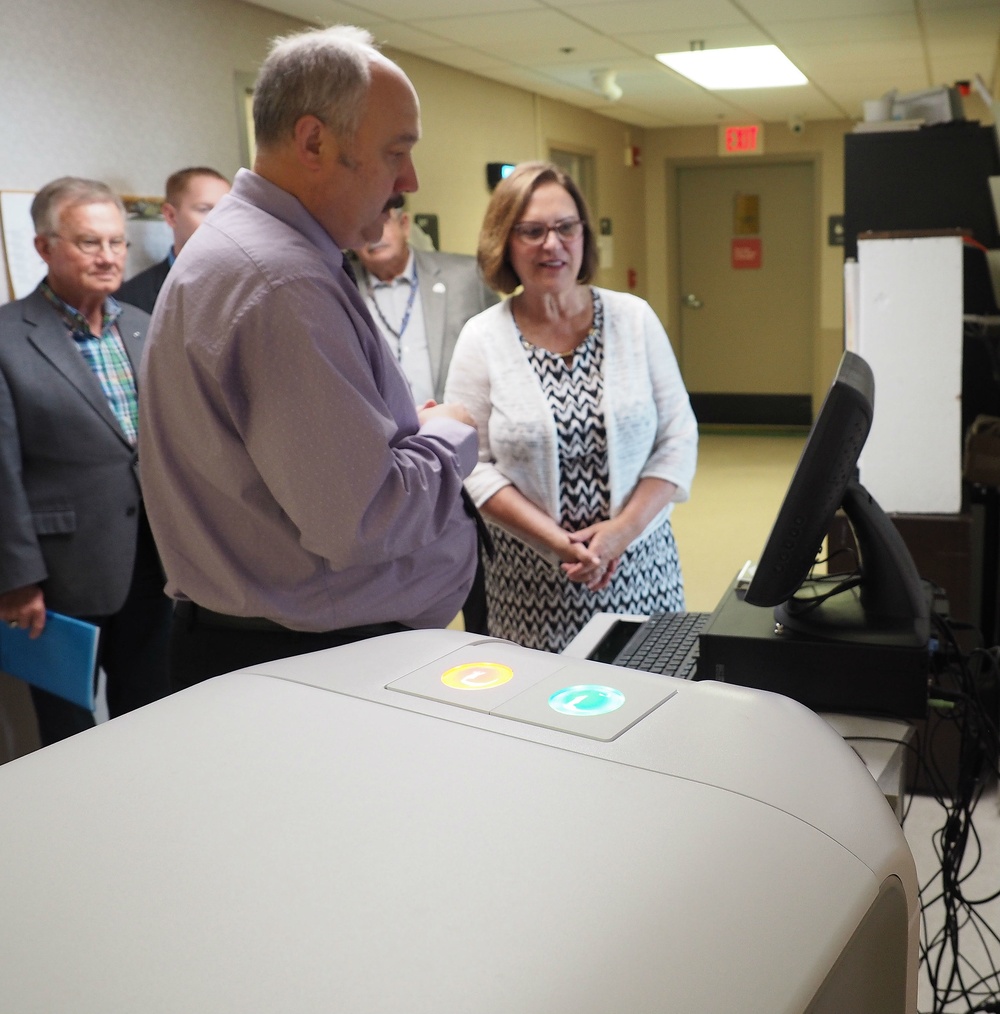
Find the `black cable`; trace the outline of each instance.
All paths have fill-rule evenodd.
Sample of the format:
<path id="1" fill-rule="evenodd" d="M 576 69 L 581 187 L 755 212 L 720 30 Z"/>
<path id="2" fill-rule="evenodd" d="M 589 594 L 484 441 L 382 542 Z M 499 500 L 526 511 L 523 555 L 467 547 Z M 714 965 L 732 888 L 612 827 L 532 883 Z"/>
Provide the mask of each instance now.
<path id="1" fill-rule="evenodd" d="M 863 579 L 860 573 L 839 575 L 829 575 L 820 579 L 814 579 L 812 588 L 823 582 L 831 585 L 830 589 L 822 594 L 800 598 L 794 596 L 788 599 L 785 604 L 789 614 L 802 615 L 814 610 L 831 598 L 853 588 L 861 585 Z"/>
<path id="2" fill-rule="evenodd" d="M 956 1003 L 967 1002 L 969 1011 L 1000 1011 L 1000 938 L 976 909 L 1000 896 L 1000 891 L 975 899 L 966 896 L 965 887 L 982 862 L 983 846 L 972 819 L 975 808 L 996 772 L 1000 750 L 996 716 L 990 713 L 990 705 L 996 708 L 1000 649 L 978 646 L 963 652 L 956 633 L 973 630 L 934 614 L 935 649 L 932 655 L 931 680 L 934 720 L 926 722 L 926 735 L 918 744 L 918 773 L 944 812 L 944 823 L 932 840 L 941 868 L 920 888 L 921 922 L 920 962 L 933 991 L 933 1014 L 941 1014 Z M 957 738 L 957 764 L 950 778 L 937 762 L 938 748 L 948 737 Z M 983 950 L 989 969 L 977 969 L 962 951 L 961 936 L 973 933 Z M 931 936 L 929 911 L 937 906 L 943 909 L 940 928 Z"/>

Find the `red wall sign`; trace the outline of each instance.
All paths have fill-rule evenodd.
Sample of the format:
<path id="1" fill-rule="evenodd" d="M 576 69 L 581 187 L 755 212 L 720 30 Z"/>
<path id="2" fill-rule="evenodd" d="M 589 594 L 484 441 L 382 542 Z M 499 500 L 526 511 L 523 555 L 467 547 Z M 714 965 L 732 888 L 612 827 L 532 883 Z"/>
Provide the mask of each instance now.
<path id="1" fill-rule="evenodd" d="M 745 126 L 731 126 L 725 128 L 725 150 L 730 153 L 740 153 L 755 152 L 758 147 L 758 125 L 747 125 Z"/>
<path id="2" fill-rule="evenodd" d="M 731 265 L 733 269 L 759 269 L 762 265 L 762 243 L 760 237 L 738 237 L 731 240 Z"/>

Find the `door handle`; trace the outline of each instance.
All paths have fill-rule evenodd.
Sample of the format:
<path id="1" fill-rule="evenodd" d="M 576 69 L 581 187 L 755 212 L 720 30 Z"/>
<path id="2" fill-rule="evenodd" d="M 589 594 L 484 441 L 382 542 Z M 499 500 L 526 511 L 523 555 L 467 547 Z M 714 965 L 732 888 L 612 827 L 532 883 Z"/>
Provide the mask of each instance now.
<path id="1" fill-rule="evenodd" d="M 688 293 L 684 298 L 683 302 L 685 306 L 694 309 L 702 308 L 703 302 L 693 293 Z"/>

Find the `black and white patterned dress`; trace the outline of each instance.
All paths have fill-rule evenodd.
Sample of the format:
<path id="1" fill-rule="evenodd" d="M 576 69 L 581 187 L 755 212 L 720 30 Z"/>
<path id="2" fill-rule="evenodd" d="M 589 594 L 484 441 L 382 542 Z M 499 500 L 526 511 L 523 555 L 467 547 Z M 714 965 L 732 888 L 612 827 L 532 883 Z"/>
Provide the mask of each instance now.
<path id="1" fill-rule="evenodd" d="M 561 570 L 506 531 L 491 525 L 497 552 L 486 573 L 490 633 L 529 647 L 557 652 L 562 650 L 595 612 L 647 613 L 684 610 L 683 584 L 676 546 L 669 520 L 627 549 L 609 586 L 597 593 L 567 579 Z M 606 433 L 602 409 L 603 391 L 603 309 L 598 292 L 594 291 L 594 321 L 590 333 L 569 359 L 532 345 L 517 333 L 541 385 L 556 425 L 559 458 L 560 524 L 568 530 L 579 530 L 609 517 L 610 494 Z"/>

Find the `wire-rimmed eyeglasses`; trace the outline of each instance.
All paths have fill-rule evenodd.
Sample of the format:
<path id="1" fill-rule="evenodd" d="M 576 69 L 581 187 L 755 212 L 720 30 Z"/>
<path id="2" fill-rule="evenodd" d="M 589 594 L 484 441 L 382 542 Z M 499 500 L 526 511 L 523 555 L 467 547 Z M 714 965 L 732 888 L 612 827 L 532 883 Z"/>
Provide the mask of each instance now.
<path id="1" fill-rule="evenodd" d="M 73 238 L 51 233 L 51 238 L 60 239 L 73 245 L 82 253 L 88 256 L 95 256 L 106 247 L 113 256 L 120 256 L 126 252 L 131 244 L 125 237 L 114 237 L 106 239 L 90 236 L 84 236 Z"/>

